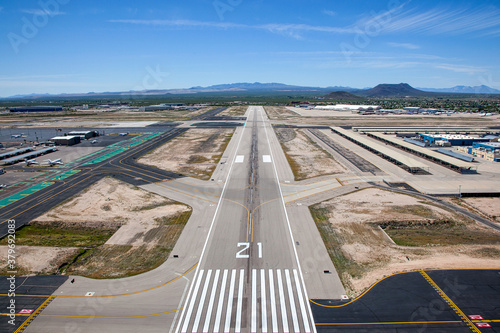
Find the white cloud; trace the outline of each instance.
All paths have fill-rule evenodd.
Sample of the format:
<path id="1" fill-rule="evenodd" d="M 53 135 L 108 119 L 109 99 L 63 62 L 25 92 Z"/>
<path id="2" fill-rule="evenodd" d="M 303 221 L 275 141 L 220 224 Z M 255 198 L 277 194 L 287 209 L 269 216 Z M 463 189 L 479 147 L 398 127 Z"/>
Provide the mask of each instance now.
<path id="1" fill-rule="evenodd" d="M 402 43 L 391 42 L 387 43 L 389 46 L 399 48 L 403 48 L 411 50 L 419 49 L 421 47 L 419 46 L 414 44 L 408 43 Z"/>
<path id="2" fill-rule="evenodd" d="M 464 73 L 472 75 L 476 75 L 478 74 L 487 72 L 487 69 L 482 67 L 474 66 L 463 65 L 449 64 L 438 64 L 434 67 L 441 69 L 443 69 L 451 71 L 458 73 Z"/>
<path id="3" fill-rule="evenodd" d="M 359 25 L 367 24 L 363 22 L 379 23 L 381 31 L 388 33 L 403 33 L 407 32 L 414 33 L 438 34 L 457 35 L 476 33 L 486 34 L 493 33 L 497 33 L 500 26 L 500 10 L 496 7 L 483 7 L 474 9 L 466 8 L 435 8 L 424 11 L 418 11 L 417 8 L 404 9 L 401 5 L 397 10 L 390 11 L 374 17 L 366 17 L 356 23 Z"/>
<path id="4" fill-rule="evenodd" d="M 51 11 L 43 9 L 22 9 L 21 12 L 34 15 L 47 15 L 52 16 L 63 15 L 67 14 L 65 12 L 55 11 Z"/>
<path id="5" fill-rule="evenodd" d="M 329 10 L 323 10 L 322 13 L 329 16 L 333 17 L 337 16 L 337 13 L 335 11 Z"/>
<path id="6" fill-rule="evenodd" d="M 306 32 L 343 33 L 356 33 L 355 29 L 324 26 L 318 26 L 303 24 L 276 24 L 276 23 L 257 25 L 251 25 L 223 22 L 198 21 L 192 20 L 133 20 L 128 19 L 124 20 L 108 20 L 112 23 L 122 23 L 142 25 L 146 25 L 163 26 L 177 28 L 206 28 L 235 29 L 245 29 L 264 30 L 269 32 L 289 36 L 298 39 L 302 38 L 301 33 Z"/>

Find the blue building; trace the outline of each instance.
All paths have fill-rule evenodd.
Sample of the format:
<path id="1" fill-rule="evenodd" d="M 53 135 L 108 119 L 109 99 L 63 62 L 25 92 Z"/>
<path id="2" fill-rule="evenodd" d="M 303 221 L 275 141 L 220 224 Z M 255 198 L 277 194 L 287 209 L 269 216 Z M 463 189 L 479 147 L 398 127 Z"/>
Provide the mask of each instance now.
<path id="1" fill-rule="evenodd" d="M 472 136 L 457 134 L 429 134 L 419 133 L 419 135 L 423 141 L 429 143 L 434 144 L 438 141 L 445 141 L 449 142 L 453 146 L 470 146 L 474 144 L 472 143 L 479 142 L 489 142 L 490 140 L 486 138 L 472 137 Z"/>

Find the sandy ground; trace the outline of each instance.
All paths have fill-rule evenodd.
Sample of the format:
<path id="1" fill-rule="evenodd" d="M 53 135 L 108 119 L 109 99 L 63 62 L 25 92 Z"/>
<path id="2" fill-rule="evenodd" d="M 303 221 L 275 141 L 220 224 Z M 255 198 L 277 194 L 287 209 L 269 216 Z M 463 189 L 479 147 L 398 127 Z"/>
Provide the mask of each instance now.
<path id="1" fill-rule="evenodd" d="M 296 180 L 300 180 L 319 176 L 343 173 L 347 171 L 344 167 L 333 158 L 334 157 L 316 144 L 300 130 L 291 129 L 277 128 L 275 130 L 281 143 L 284 146 L 285 154 L 295 162 L 292 168 L 295 174 Z"/>
<path id="2" fill-rule="evenodd" d="M 355 262 L 359 267 L 358 274 L 354 277 L 344 274 L 344 281 L 348 281 L 346 288 L 351 296 L 359 295 L 365 289 L 383 277 L 398 272 L 421 269 L 486 268 L 500 268 L 498 257 L 500 250 L 500 232 L 498 236 L 499 241 L 498 245 L 463 245 L 441 246 L 406 247 L 395 245 L 381 229 L 375 229 L 366 222 L 433 220 L 444 219 L 464 220 L 460 216 L 411 196 L 370 188 L 323 202 L 320 207 L 329 209 L 329 220 L 342 244 L 341 248 L 345 256 Z M 489 233 L 491 229 L 475 224 L 471 224 L 468 230 L 482 230 Z"/>
<path id="3" fill-rule="evenodd" d="M 139 162 L 144 164 L 154 166 L 166 170 L 205 180 L 209 179 L 215 168 L 226 144 L 229 140 L 235 129 L 193 129 L 186 132 L 182 135 L 172 140 L 141 158 Z"/>
<path id="4" fill-rule="evenodd" d="M 466 198 L 462 200 L 468 205 L 471 206 L 475 209 L 491 218 L 496 221 L 500 223 L 500 197 L 487 197 L 483 198 Z"/>
<path id="5" fill-rule="evenodd" d="M 16 246 L 15 251 L 16 268 L 19 273 L 26 273 L 35 272 L 41 274 L 50 274 L 54 271 L 61 265 L 69 260 L 76 255 L 78 248 L 66 247 L 49 247 L 27 246 Z M 0 267 L 5 267 L 7 263 L 8 246 L 0 246 Z"/>
<path id="6" fill-rule="evenodd" d="M 53 209 L 34 220 L 36 222 L 61 222 L 82 224 L 96 227 L 121 225 L 118 230 L 105 244 L 141 246 L 146 244 L 151 247 L 157 244 L 152 239 L 144 240 L 147 232 L 156 228 L 162 218 L 173 216 L 188 210 L 188 206 L 177 204 L 170 200 L 111 178 L 104 178 L 79 195 L 65 203 Z"/>

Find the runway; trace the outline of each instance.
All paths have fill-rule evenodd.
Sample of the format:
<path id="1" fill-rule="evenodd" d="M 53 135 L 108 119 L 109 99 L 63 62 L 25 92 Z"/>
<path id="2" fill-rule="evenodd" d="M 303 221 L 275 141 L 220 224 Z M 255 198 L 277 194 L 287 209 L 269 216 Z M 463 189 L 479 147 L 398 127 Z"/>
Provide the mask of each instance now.
<path id="1" fill-rule="evenodd" d="M 245 126 L 240 137 L 235 157 L 205 244 L 197 271 L 182 312 L 176 332 L 287 332 L 291 330 L 298 332 L 311 332 L 315 331 L 303 277 L 287 213 L 285 208 L 269 138 L 269 133 L 272 129 L 262 107 L 250 107 Z"/>

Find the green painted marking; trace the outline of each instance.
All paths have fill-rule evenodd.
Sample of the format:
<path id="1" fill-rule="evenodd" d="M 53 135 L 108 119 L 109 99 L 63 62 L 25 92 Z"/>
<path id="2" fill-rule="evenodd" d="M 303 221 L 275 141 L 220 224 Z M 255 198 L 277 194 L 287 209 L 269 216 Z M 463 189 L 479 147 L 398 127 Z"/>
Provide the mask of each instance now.
<path id="1" fill-rule="evenodd" d="M 136 146 L 141 144 L 145 142 L 144 140 L 138 140 L 138 141 L 131 143 L 125 146 L 125 147 L 129 147 L 128 148 Z"/>
<path id="2" fill-rule="evenodd" d="M 144 139 L 144 140 L 148 140 L 156 137 L 164 133 L 159 132 L 157 133 L 156 133 L 145 138 Z"/>
<path id="3" fill-rule="evenodd" d="M 0 208 L 3 208 L 9 204 L 19 200 L 27 196 L 53 184 L 55 184 L 52 182 L 44 182 L 35 185 L 27 189 L 21 191 L 8 197 L 1 200 L 0 201 Z"/>
<path id="4" fill-rule="evenodd" d="M 98 158 L 85 163 L 82 165 L 86 165 L 95 164 L 103 161 L 118 154 L 122 153 L 122 152 L 127 150 L 127 148 L 120 148 L 116 150 L 100 157 Z"/>
<path id="5" fill-rule="evenodd" d="M 50 179 L 48 180 L 53 180 L 53 181 L 65 179 L 81 171 L 82 170 L 70 170 L 68 171 L 63 173 L 57 176 Z"/>

